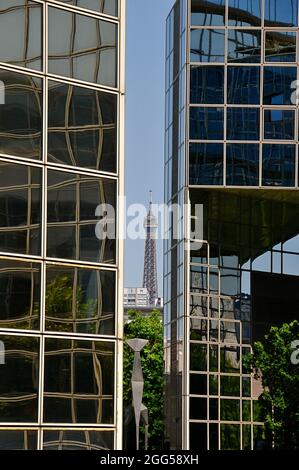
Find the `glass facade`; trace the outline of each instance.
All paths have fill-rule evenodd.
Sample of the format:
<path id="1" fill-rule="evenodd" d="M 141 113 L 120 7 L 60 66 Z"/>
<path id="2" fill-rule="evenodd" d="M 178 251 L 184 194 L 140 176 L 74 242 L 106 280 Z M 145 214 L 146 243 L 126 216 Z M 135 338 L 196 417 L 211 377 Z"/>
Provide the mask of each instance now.
<path id="1" fill-rule="evenodd" d="M 296 82 L 298 78 L 298 0 L 283 2 L 276 0 L 235 0 L 191 1 L 177 0 L 167 20 L 165 179 L 165 201 L 169 206 L 174 203 L 186 206 L 170 224 L 164 252 L 165 351 L 167 438 L 172 449 L 213 450 L 261 449 L 266 447 L 258 398 L 262 391 L 262 386 L 243 365 L 243 357 L 250 352 L 255 341 L 262 339 L 272 325 L 280 325 L 298 318 L 299 257 L 298 118 L 299 109 L 296 92 Z M 194 222 L 198 221 L 199 206 L 201 231 L 193 234 Z"/>
<path id="2" fill-rule="evenodd" d="M 123 193 L 124 24 L 125 0 L 42 1 L 8 0 L 0 3 L 0 347 L 0 449 L 71 449 L 102 450 L 122 448 L 122 246 L 117 237 L 101 240 L 97 235 L 97 225 L 100 220 L 96 210 L 100 204 L 109 204 L 116 212 L 118 230 L 122 230 L 118 199 Z"/>

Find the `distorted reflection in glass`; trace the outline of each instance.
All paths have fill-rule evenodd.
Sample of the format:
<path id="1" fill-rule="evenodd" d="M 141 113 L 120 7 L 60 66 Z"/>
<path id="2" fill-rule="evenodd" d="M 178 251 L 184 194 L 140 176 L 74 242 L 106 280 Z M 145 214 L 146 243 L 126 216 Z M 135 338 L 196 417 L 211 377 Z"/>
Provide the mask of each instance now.
<path id="1" fill-rule="evenodd" d="M 249 66 L 230 66 L 227 70 L 227 99 L 229 104 L 260 104 L 260 71 L 259 67 Z"/>
<path id="2" fill-rule="evenodd" d="M 194 26 L 224 26 L 225 22 L 225 0 L 212 0 L 210 1 L 192 0 L 191 5 L 191 24 Z"/>
<path id="3" fill-rule="evenodd" d="M 117 131 L 116 127 L 117 113 L 117 96 L 115 95 L 81 87 L 54 82 L 49 82 L 49 103 L 48 126 L 48 160 L 55 163 L 92 169 L 100 171 L 116 172 Z"/>
<path id="4" fill-rule="evenodd" d="M 190 104 L 224 104 L 224 67 L 220 66 L 191 66 L 190 71 Z"/>
<path id="5" fill-rule="evenodd" d="M 227 140 L 259 140 L 260 132 L 259 122 L 260 118 L 260 112 L 259 108 L 228 108 L 227 113 Z"/>
<path id="6" fill-rule="evenodd" d="M 221 445 L 221 449 L 224 450 L 240 450 L 240 425 L 234 424 L 227 424 L 221 423 L 220 427 Z M 237 419 L 240 420 L 240 418 Z"/>
<path id="7" fill-rule="evenodd" d="M 298 24 L 298 0 L 284 0 L 283 2 L 280 0 L 265 0 L 265 26 L 272 27 L 296 27 Z"/>
<path id="8" fill-rule="evenodd" d="M 224 136 L 224 108 L 208 107 L 190 107 L 190 139 L 195 140 L 223 140 Z"/>
<path id="9" fill-rule="evenodd" d="M 191 30 L 191 35 L 190 42 L 191 40 L 190 51 L 190 58 L 191 62 L 224 62 L 225 38 L 225 30 L 199 29 Z"/>
<path id="10" fill-rule="evenodd" d="M 118 0 L 63 0 L 59 0 L 65 3 L 76 6 L 81 8 L 88 9 L 92 10 L 98 13 L 103 13 L 108 15 L 117 16 L 118 8 Z"/>
<path id="11" fill-rule="evenodd" d="M 192 185 L 219 185 L 223 184 L 223 144 L 207 144 L 203 143 L 201 144 L 190 144 L 189 155 L 189 174 L 190 179 L 189 183 Z"/>
<path id="12" fill-rule="evenodd" d="M 257 27 L 261 26 L 262 4 L 262 0 L 251 0 L 249 3 L 248 0 L 228 0 L 228 26 L 239 26 L 243 27 L 246 26 Z"/>
<path id="13" fill-rule="evenodd" d="M 112 23 L 50 7 L 49 10 L 49 53 L 48 61 L 49 65 L 49 73 L 70 77 L 80 80 L 113 87 L 117 87 L 117 25 Z"/>
<path id="14" fill-rule="evenodd" d="M 297 79 L 297 71 L 296 67 L 285 67 L 265 66 L 264 69 L 264 82 L 263 101 L 264 105 L 292 105 L 291 99 L 293 91 L 292 87 L 292 83 Z"/>
<path id="15" fill-rule="evenodd" d="M 249 186 L 255 186 L 259 184 L 259 144 L 247 144 L 244 143 L 240 144 L 228 144 L 227 147 L 226 162 L 227 160 L 226 181 L 226 185 Z"/>
<path id="16" fill-rule="evenodd" d="M 114 322 L 115 314 L 115 273 L 111 271 L 98 270 L 48 265 L 46 275 L 46 299 L 45 304 L 46 326 L 46 330 L 70 332 L 113 335 L 115 328 Z"/>
<path id="17" fill-rule="evenodd" d="M 294 140 L 295 124 L 295 112 L 291 110 L 272 109 L 264 109 L 264 139 L 277 140 Z"/>
<path id="18" fill-rule="evenodd" d="M 283 186 L 290 187 L 295 185 L 295 145 L 285 145 L 265 144 L 263 147 L 263 177 L 262 184 L 265 186 Z"/>
<path id="19" fill-rule="evenodd" d="M 0 61 L 23 67 L 27 67 L 33 69 L 42 70 L 42 23 L 43 11 L 42 4 L 33 1 L 23 0 L 2 0 L 0 7 Z"/>
<path id="20" fill-rule="evenodd" d="M 36 255 L 40 255 L 40 232 L 41 210 L 41 187 L 42 177 L 40 168 L 14 164 L 2 161 L 0 163 L 0 251 Z"/>
<path id="21" fill-rule="evenodd" d="M 0 393 L 0 401 L 1 409 L 0 422 L 15 422 L 19 423 L 24 422 L 37 422 L 38 418 L 38 400 L 39 378 L 39 338 L 33 337 L 0 335 L 0 340 L 4 346 L 5 352 L 5 363 L 0 365 L 1 370 Z"/>
<path id="22" fill-rule="evenodd" d="M 6 429 L 4 430 L 0 430 L 0 450 L 37 450 L 38 436 L 38 431 L 33 429 L 29 430 L 17 429 Z"/>
<path id="23" fill-rule="evenodd" d="M 110 424 L 114 423 L 114 343 L 65 339 L 56 339 L 46 338 L 45 351 L 44 407 L 44 421 L 48 422 Z"/>
<path id="24" fill-rule="evenodd" d="M 258 30 L 228 30 L 228 62 L 247 63 L 253 63 L 260 62 L 261 58 L 261 32 Z"/>
<path id="25" fill-rule="evenodd" d="M 42 110 L 43 112 L 42 80 L 38 78 L 2 69 L 0 69 L 0 83 L 3 82 L 4 86 L 4 103 L 0 105 L 0 153 L 25 158 L 38 159 L 42 159 Z"/>
<path id="26" fill-rule="evenodd" d="M 111 233 L 111 238 L 98 239 L 96 232 L 96 225 L 102 218 L 95 215 L 96 209 L 99 204 L 107 204 L 115 208 L 116 200 L 116 183 L 112 180 L 56 171 L 48 169 L 48 241 L 47 252 L 49 257 L 69 259 L 80 259 L 85 261 L 115 263 L 115 236 Z M 113 227 L 114 221 L 109 219 L 108 223 Z"/>
<path id="27" fill-rule="evenodd" d="M 0 261 L 0 328 L 37 329 L 39 329 L 40 293 L 40 264 L 22 262 L 3 258 Z"/>
<path id="28" fill-rule="evenodd" d="M 56 429 L 54 430 L 48 429 L 43 432 L 43 450 L 109 450 L 114 449 L 114 432 L 109 430 L 92 430 L 86 429 L 82 430 L 62 429 Z"/>
<path id="29" fill-rule="evenodd" d="M 291 31 L 286 32 L 284 31 L 267 31 L 265 34 L 265 62 L 296 62 L 296 33 Z"/>

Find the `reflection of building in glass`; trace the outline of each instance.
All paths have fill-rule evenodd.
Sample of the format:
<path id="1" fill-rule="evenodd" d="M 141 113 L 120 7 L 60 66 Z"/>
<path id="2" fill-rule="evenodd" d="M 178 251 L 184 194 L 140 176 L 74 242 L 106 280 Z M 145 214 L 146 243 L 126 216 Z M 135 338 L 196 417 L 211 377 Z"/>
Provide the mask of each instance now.
<path id="1" fill-rule="evenodd" d="M 184 238 L 166 240 L 164 250 L 164 298 L 167 437 L 173 449 L 258 449 L 265 445 L 258 399 L 262 385 L 253 378 L 243 364 L 243 356 L 250 352 L 254 342 L 263 338 L 270 327 L 298 318 L 299 257 L 298 128 L 298 107 L 292 100 L 292 82 L 298 79 L 297 59 L 298 27 L 298 1 L 194 0 L 188 2 L 177 0 L 167 20 L 165 179 L 166 204 L 189 204 L 191 218 L 184 221 L 188 228 Z M 203 235 L 195 243 L 189 240 L 197 203 L 203 207 Z M 171 226 L 169 233 L 179 232 Z"/>
<path id="2" fill-rule="evenodd" d="M 121 354 L 123 294 L 122 277 L 122 246 L 117 239 L 100 240 L 95 234 L 100 218 L 96 213 L 97 205 L 108 204 L 116 210 L 117 230 L 121 230 L 117 201 L 123 192 L 124 20 L 125 2 L 116 0 L 55 1 L 7 0 L 0 4 L 0 85 L 4 85 L 0 108 L 0 340 L 5 346 L 5 364 L 0 364 L 0 449 L 80 449 L 97 450 L 122 448 L 122 358 Z"/>

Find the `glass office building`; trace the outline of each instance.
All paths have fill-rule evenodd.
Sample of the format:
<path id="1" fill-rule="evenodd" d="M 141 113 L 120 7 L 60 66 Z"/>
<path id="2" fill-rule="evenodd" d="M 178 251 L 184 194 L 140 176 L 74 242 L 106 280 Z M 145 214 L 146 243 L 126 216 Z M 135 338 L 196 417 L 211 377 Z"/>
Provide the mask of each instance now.
<path id="1" fill-rule="evenodd" d="M 170 226 L 164 251 L 165 345 L 167 439 L 172 449 L 261 449 L 265 444 L 258 398 L 262 390 L 261 383 L 253 378 L 243 364 L 242 358 L 251 350 L 254 342 L 263 338 L 271 326 L 298 319 L 299 265 L 299 205 L 298 176 L 299 110 L 296 89 L 298 77 L 299 10 L 297 0 L 177 0 L 167 20 L 166 76 L 165 202 L 169 205 L 176 203 L 182 208 L 179 223 L 181 236 L 175 237 L 174 221 Z M 199 213 L 203 215 L 198 235 L 190 236 Z"/>
<path id="2" fill-rule="evenodd" d="M 74 0 L 56 1 L 0 0 L 0 449 L 105 449 L 122 448 L 122 281 L 123 249 L 117 238 L 101 240 L 97 235 L 97 224 L 101 222 L 96 210 L 99 204 L 110 204 L 115 208 L 117 216 L 117 236 L 122 224 L 118 199 L 123 193 L 124 40 L 125 0 Z"/>

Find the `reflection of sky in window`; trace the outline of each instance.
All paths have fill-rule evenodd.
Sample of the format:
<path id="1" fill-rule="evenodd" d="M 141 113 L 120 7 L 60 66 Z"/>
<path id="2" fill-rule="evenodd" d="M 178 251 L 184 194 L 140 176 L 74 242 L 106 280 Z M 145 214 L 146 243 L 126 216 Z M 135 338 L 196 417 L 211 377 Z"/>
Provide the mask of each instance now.
<path id="1" fill-rule="evenodd" d="M 198 62 L 224 62 L 224 30 L 192 30 L 191 33 L 191 61 Z"/>
<path id="2" fill-rule="evenodd" d="M 298 22 L 298 0 L 265 0 L 265 22 L 270 21 L 278 22 L 281 26 L 283 24 L 286 26 L 297 26 Z"/>

